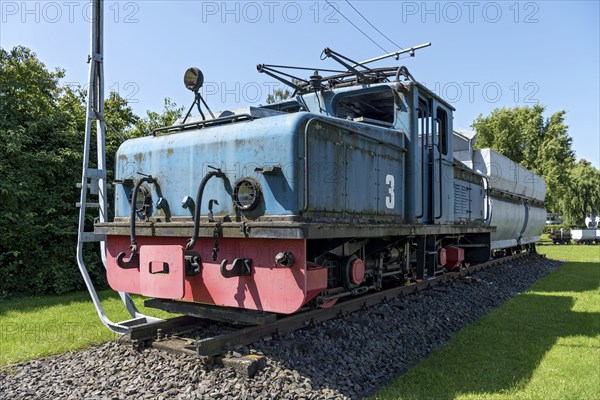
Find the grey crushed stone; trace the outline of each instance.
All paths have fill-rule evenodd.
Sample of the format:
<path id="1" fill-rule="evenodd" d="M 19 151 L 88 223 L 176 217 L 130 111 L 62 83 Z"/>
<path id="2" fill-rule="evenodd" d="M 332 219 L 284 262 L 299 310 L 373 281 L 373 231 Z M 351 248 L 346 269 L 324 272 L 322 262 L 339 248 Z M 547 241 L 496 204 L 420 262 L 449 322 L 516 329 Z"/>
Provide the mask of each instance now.
<path id="1" fill-rule="evenodd" d="M 202 365 L 194 358 L 171 355 L 154 349 L 148 349 L 138 352 L 131 347 L 112 342 L 86 350 L 28 362 L 13 367 L 11 373 L 0 372 L 0 399 L 39 399 L 43 398 L 78 399 L 304 399 L 354 399 L 370 395 L 444 343 L 460 330 L 522 291 L 561 265 L 558 261 L 541 259 L 533 261 L 510 263 L 476 273 L 473 279 L 445 283 L 431 290 L 375 306 L 369 310 L 356 312 L 344 319 L 336 319 L 286 335 L 276 340 L 266 340 L 234 349 L 241 354 L 265 354 L 268 364 L 251 379 L 238 377 L 233 370 L 213 365 Z"/>

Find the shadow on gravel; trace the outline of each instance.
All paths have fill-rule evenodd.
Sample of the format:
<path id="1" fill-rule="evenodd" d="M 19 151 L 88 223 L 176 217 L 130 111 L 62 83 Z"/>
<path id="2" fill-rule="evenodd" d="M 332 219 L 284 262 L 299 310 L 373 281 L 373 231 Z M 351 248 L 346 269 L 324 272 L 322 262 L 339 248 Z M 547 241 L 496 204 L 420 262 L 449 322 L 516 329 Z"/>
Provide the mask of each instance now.
<path id="1" fill-rule="evenodd" d="M 431 398 L 448 400 L 467 395 L 478 397 L 500 395 L 506 396 L 514 390 L 521 390 L 530 385 L 546 355 L 554 347 L 569 347 L 567 355 L 550 366 L 542 366 L 539 373 L 552 375 L 546 382 L 538 376 L 535 389 L 547 394 L 545 383 L 560 390 L 555 371 L 548 372 L 547 368 L 571 368 L 579 362 L 584 364 L 590 360 L 570 360 L 579 353 L 573 353 L 572 348 L 589 348 L 587 338 L 593 339 L 600 335 L 600 313 L 584 311 L 588 309 L 597 309 L 595 301 L 600 293 L 600 266 L 596 263 L 568 263 L 531 287 L 530 292 L 521 294 L 495 312 L 478 321 L 458 335 L 446 346 L 378 393 L 375 399 L 412 399 Z M 567 343 L 558 340 L 569 338 Z M 582 292 L 593 292 L 586 295 Z M 575 378 L 570 376 L 563 379 Z"/>
<path id="2" fill-rule="evenodd" d="M 377 305 L 366 311 L 356 312 L 344 319 L 325 322 L 316 329 L 295 332 L 281 339 L 258 343 L 256 347 L 276 363 L 263 372 L 272 378 L 270 386 L 280 393 L 287 393 L 292 387 L 290 380 L 310 382 L 310 389 L 321 391 L 325 399 L 329 393 L 355 398 L 371 395 L 391 380 L 413 367 L 463 329 L 527 288 L 559 265 L 553 260 L 540 260 L 529 270 L 521 263 L 506 264 L 478 273 L 476 279 L 445 283 L 431 290 Z M 415 390 L 409 398 L 453 398 L 453 393 L 490 386 L 487 378 L 491 372 L 480 374 L 482 367 L 493 370 L 499 367 L 492 362 L 500 356 L 490 352 L 486 342 L 493 341 L 501 343 L 499 351 L 506 351 L 508 368 L 523 371 L 520 376 L 530 373 L 544 353 L 554 342 L 556 337 L 549 333 L 530 339 L 524 332 L 532 327 L 531 321 L 539 314 L 546 314 L 547 307 L 558 310 L 570 310 L 572 303 L 568 297 L 526 296 L 539 310 L 523 320 L 523 311 L 515 311 L 510 329 L 502 323 L 472 337 L 466 338 L 465 349 L 449 357 L 443 368 L 432 364 L 429 369 L 404 380 L 390 392 L 388 398 L 399 398 L 412 383 Z M 519 346 L 524 346 L 532 340 L 538 350 L 517 361 L 522 369 L 510 365 L 512 354 Z M 428 386 L 444 387 L 450 385 L 440 396 L 432 395 Z M 302 398 L 305 393 L 301 390 L 291 395 Z M 497 380 L 499 388 L 509 381 Z M 298 377 L 289 376 L 289 370 L 293 371 Z M 474 376 L 466 377 L 465 370 Z M 558 331 L 557 335 L 568 332 Z"/>

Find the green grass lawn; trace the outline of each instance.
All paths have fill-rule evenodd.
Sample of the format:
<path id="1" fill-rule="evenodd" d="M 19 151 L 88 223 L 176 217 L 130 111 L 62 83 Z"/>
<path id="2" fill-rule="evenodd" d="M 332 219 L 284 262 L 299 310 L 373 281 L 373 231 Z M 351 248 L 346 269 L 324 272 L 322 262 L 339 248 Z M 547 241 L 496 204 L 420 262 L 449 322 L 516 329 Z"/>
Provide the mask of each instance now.
<path id="1" fill-rule="evenodd" d="M 445 345 L 374 396 L 377 399 L 490 399 L 498 400 L 527 399 L 600 399 L 600 246 L 540 246 L 538 250 L 550 258 L 569 261 L 552 274 L 536 283 L 529 289 L 462 331 Z"/>
<path id="2" fill-rule="evenodd" d="M 29 297 L 6 300 L 0 300 L 0 367 L 45 356 L 79 349 L 90 345 L 103 343 L 115 339 L 120 336 L 113 333 L 100 322 L 90 297 L 87 292 L 58 296 Z M 98 293 L 108 316 L 115 322 L 131 318 L 115 292 L 109 290 Z M 147 309 L 142 306 L 143 301 L 142 297 L 134 297 L 134 301 L 142 313 L 163 318 L 173 315 L 154 309 Z"/>

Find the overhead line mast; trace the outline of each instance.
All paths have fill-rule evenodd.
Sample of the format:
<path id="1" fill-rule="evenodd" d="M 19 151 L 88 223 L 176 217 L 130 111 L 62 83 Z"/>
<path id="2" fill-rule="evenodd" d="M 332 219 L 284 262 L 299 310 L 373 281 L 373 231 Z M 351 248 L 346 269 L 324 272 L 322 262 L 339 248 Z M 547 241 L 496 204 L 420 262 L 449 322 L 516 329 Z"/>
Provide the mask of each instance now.
<path id="1" fill-rule="evenodd" d="M 82 172 L 80 201 L 76 204 L 79 209 L 77 252 L 77 262 L 80 271 L 98 314 L 104 325 L 115 332 L 123 334 L 128 332 L 130 327 L 160 321 L 155 318 L 145 316 L 138 311 L 129 294 L 122 292 L 118 292 L 122 300 L 133 319 L 116 323 L 111 321 L 106 315 L 86 267 L 83 255 L 85 243 L 100 242 L 100 251 L 103 264 L 106 268 L 106 237 L 85 229 L 86 213 L 89 208 L 98 209 L 98 222 L 107 222 L 107 198 L 105 142 L 104 97 L 103 64 L 103 21 L 104 0 L 91 0 L 91 52 L 88 57 L 89 69 L 89 80 L 86 110 L 86 125 L 85 129 Z M 95 166 L 90 165 L 90 155 L 92 144 L 92 128 L 96 125 L 96 150 L 97 158 Z M 97 196 L 97 202 L 88 202 L 88 189 L 91 196 Z"/>

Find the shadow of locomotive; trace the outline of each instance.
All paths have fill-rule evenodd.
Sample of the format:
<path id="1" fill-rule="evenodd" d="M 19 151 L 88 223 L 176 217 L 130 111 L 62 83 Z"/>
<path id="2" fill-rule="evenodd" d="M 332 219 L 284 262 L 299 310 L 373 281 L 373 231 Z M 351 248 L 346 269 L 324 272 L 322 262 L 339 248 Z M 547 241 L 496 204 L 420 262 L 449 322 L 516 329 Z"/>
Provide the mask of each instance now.
<path id="1" fill-rule="evenodd" d="M 368 312 L 381 316 L 382 332 L 360 323 L 365 314 L 361 311 L 338 323 L 340 328 L 324 329 L 325 335 L 313 337 L 300 333 L 269 344 L 263 348 L 266 355 L 282 363 L 285 367 L 299 372 L 302 378 L 309 378 L 313 389 L 331 388 L 352 398 L 359 398 L 373 394 L 383 386 L 403 373 L 396 383 L 376 398 L 422 398 L 453 399 L 462 394 L 489 394 L 505 392 L 530 380 L 546 354 L 555 346 L 565 346 L 558 340 L 575 336 L 593 337 L 600 334 L 600 324 L 591 322 L 600 320 L 600 313 L 574 311 L 576 299 L 566 294 L 598 290 L 600 286 L 600 272 L 595 263 L 569 263 L 553 273 L 565 275 L 565 279 L 548 280 L 534 286 L 535 291 L 517 296 L 492 318 L 486 318 L 467 330 L 457 333 L 464 327 L 469 325 L 500 304 L 482 310 L 476 317 L 452 312 L 452 305 L 431 312 L 445 312 L 451 320 L 439 325 L 439 315 L 434 322 L 422 310 L 416 321 L 410 306 L 420 300 L 409 300 L 399 304 L 377 306 Z M 420 365 L 425 355 L 439 348 L 456 334 L 452 341 L 438 353 L 431 355 Z M 443 387 L 443 391 L 432 396 L 432 382 Z M 573 269 L 585 270 L 585 274 L 569 274 Z M 453 319 L 463 317 L 460 324 L 452 324 Z M 423 296 L 426 303 L 431 296 Z M 422 348 L 416 353 L 413 348 Z M 407 326 L 406 318 L 412 323 Z M 426 375 L 428 384 L 423 383 Z"/>

